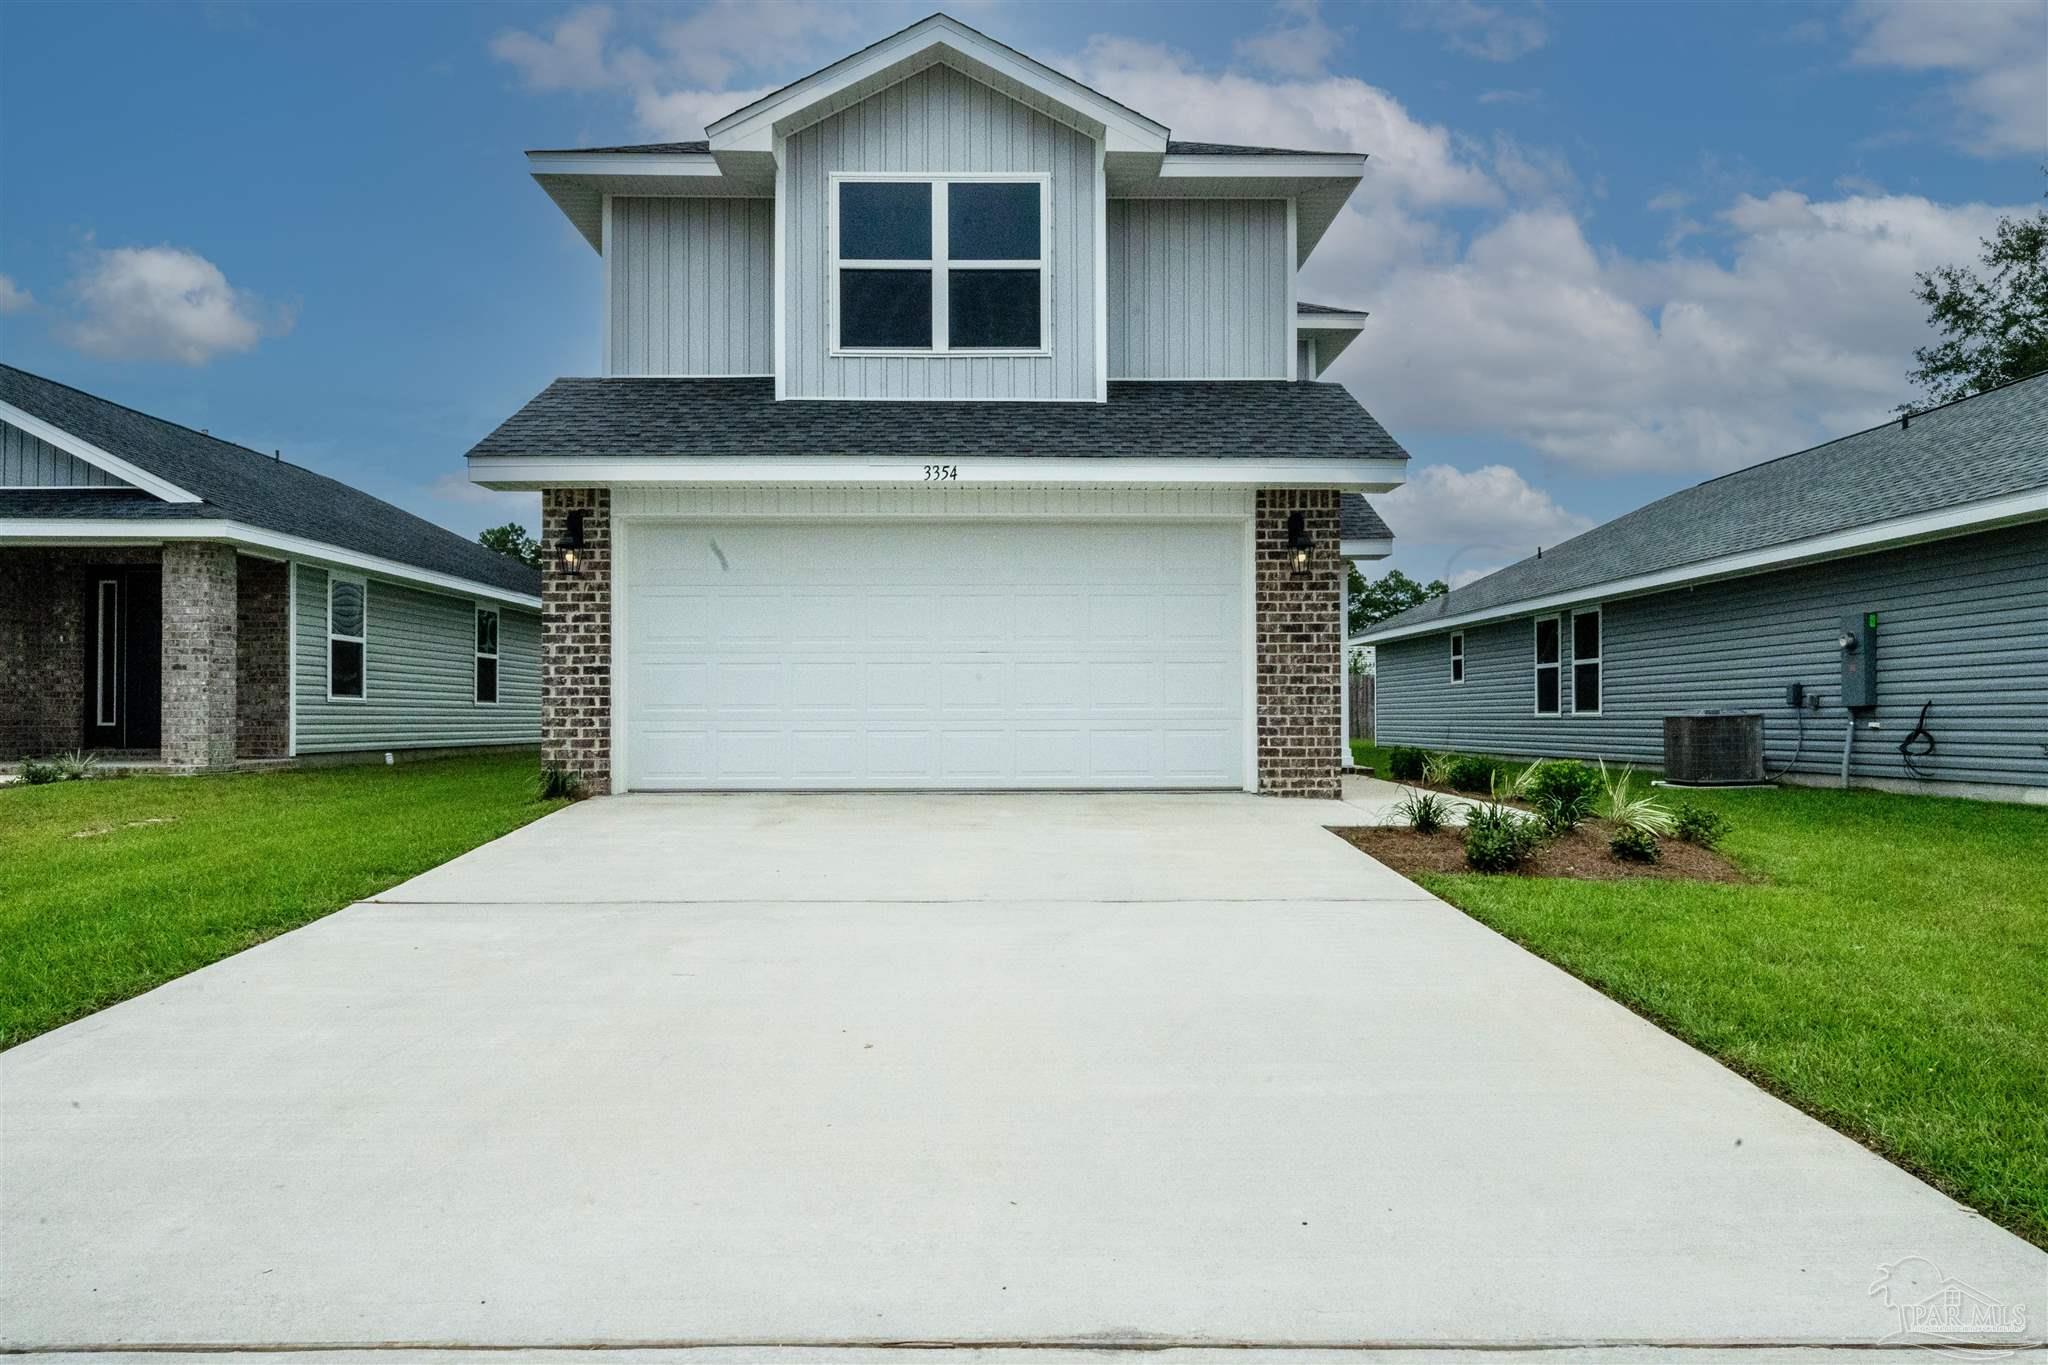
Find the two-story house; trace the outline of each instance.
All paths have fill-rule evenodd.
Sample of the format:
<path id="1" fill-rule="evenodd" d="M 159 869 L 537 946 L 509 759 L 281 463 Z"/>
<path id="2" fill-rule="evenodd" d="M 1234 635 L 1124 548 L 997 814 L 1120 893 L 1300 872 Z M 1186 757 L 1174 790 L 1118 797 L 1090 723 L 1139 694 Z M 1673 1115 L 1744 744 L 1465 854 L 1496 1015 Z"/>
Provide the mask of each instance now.
<path id="1" fill-rule="evenodd" d="M 751 788 L 1218 788 L 1333 796 L 1342 764 L 1342 646 L 1346 560 L 1386 554 L 1386 532 L 1361 497 L 1402 483 L 1407 454 L 1343 387 L 1316 379 L 1365 322 L 1362 313 L 1298 301 L 1296 274 L 1362 179 L 1364 155 L 1173 141 L 1161 123 L 939 14 L 718 119 L 701 142 L 528 153 L 531 174 L 603 259 L 603 374 L 557 380 L 469 452 L 470 478 L 489 487 L 543 492 L 544 753 L 602 791 Z"/>

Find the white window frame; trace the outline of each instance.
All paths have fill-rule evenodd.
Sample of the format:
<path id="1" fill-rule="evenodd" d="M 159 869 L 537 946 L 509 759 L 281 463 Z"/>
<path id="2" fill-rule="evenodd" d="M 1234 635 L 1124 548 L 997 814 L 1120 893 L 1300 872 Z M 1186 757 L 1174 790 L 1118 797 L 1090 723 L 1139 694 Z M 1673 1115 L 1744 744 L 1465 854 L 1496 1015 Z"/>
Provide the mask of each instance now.
<path id="1" fill-rule="evenodd" d="M 1604 707 L 1605 694 L 1604 679 L 1604 613 L 1601 605 L 1573 610 L 1571 614 L 1572 624 L 1572 665 L 1573 689 L 1571 697 L 1573 715 L 1600 716 Z M 1590 710 L 1581 710 L 1578 705 L 1577 671 L 1583 662 L 1595 668 L 1600 705 Z M 1578 653 L 1576 623 L 1581 616 L 1591 616 L 1597 619 L 1597 628 L 1599 635 L 1599 651 L 1590 658 L 1582 660 Z"/>
<path id="2" fill-rule="evenodd" d="M 1538 717 L 1562 716 L 1564 702 L 1562 664 L 1564 653 L 1563 617 L 1560 613 L 1532 617 L 1531 655 L 1532 667 L 1532 715 Z M 1546 620 L 1556 624 L 1557 632 L 1557 659 L 1547 665 L 1539 660 L 1540 625 Z M 1540 709 L 1540 682 L 1542 674 L 1547 668 L 1557 675 L 1557 709 L 1547 712 Z"/>
<path id="3" fill-rule="evenodd" d="M 828 177 L 827 230 L 830 256 L 827 283 L 828 350 L 832 357 L 1045 357 L 1053 354 L 1051 300 L 1051 229 L 1053 206 L 1050 174 L 1033 172 L 909 173 L 833 172 Z M 932 278 L 932 346 L 924 347 L 851 348 L 840 345 L 840 186 L 849 182 L 921 183 L 931 185 L 932 258 L 845 261 L 844 268 L 930 271 Z M 1038 270 L 1040 285 L 1040 345 L 1035 348 L 951 348 L 948 328 L 949 274 L 951 270 Z M 954 260 L 948 256 L 948 187 L 955 182 L 1030 183 L 1039 186 L 1040 255 L 1034 260 Z"/>
<path id="4" fill-rule="evenodd" d="M 502 657 L 502 613 L 500 609 L 473 603 L 472 639 L 473 653 L 472 703 L 479 706 L 500 704 L 503 690 Z M 494 697 L 489 702 L 479 698 L 481 661 L 487 658 L 499 664 L 494 680 Z M 486 615 L 494 618 L 493 640 L 495 649 L 487 654 L 476 646 L 476 630 L 478 619 Z"/>
<path id="5" fill-rule="evenodd" d="M 368 580 L 364 577 L 330 572 L 325 593 L 327 700 L 335 702 L 351 703 L 366 702 L 369 696 L 369 676 L 367 643 L 370 600 L 367 586 Z M 334 690 L 334 678 L 332 644 L 337 640 L 359 644 L 362 649 L 362 683 L 360 695 L 337 694 Z M 351 583 L 357 586 L 362 598 L 362 623 L 360 636 L 337 635 L 333 623 L 333 596 L 336 583 Z"/>
<path id="6" fill-rule="evenodd" d="M 1466 645 L 1465 632 L 1451 632 L 1449 639 L 1450 679 L 1451 685 L 1463 685 L 1468 675 L 1469 667 Z"/>

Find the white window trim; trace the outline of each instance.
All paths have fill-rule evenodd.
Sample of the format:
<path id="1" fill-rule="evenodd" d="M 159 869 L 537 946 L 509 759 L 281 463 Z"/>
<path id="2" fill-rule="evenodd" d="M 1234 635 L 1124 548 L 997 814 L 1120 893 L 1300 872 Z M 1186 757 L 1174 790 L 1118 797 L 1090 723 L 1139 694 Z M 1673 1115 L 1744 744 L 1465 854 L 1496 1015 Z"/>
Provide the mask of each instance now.
<path id="1" fill-rule="evenodd" d="M 494 685 L 494 699 L 485 702 L 477 695 L 480 687 L 480 661 L 487 658 L 497 662 L 502 660 L 502 613 L 499 608 L 473 603 L 472 637 L 473 653 L 472 704 L 497 706 L 502 702 L 503 678 L 501 661 Z M 475 635 L 478 618 L 487 614 L 494 618 L 494 650 L 487 653 L 476 647 Z"/>
<path id="2" fill-rule="evenodd" d="M 835 358 L 936 357 L 1047 357 L 1053 353 L 1051 303 L 1051 227 L 1054 208 L 1050 174 L 1031 172 L 915 173 L 835 172 L 828 175 L 827 230 L 830 255 L 827 282 L 828 351 Z M 847 182 L 923 183 L 931 185 L 932 253 L 931 259 L 861 260 L 845 263 L 848 269 L 929 270 L 932 277 L 932 343 L 931 347 L 849 348 L 840 345 L 840 186 Z M 948 341 L 948 274 L 952 270 L 1038 270 L 1040 285 L 1040 345 L 1035 348 L 951 348 Z M 1030 183 L 1040 187 L 1040 240 L 1037 260 L 953 260 L 948 253 L 948 188 L 953 182 Z"/>
<path id="3" fill-rule="evenodd" d="M 1449 637 L 1450 677 L 1451 686 L 1463 685 L 1469 676 L 1469 658 L 1466 647 L 1466 640 L 1464 632 L 1452 632 Z"/>
<path id="4" fill-rule="evenodd" d="M 369 696 L 368 681 L 369 676 L 367 643 L 370 600 L 367 587 L 367 579 L 359 576 L 329 572 L 325 591 L 326 639 L 327 643 L 325 664 L 328 700 L 333 702 L 356 703 L 366 702 Z M 359 644 L 362 648 L 362 689 L 360 695 L 335 694 L 332 645 L 337 640 Z M 362 621 L 361 634 L 357 636 L 338 635 L 334 629 L 332 607 L 334 588 L 337 583 L 354 583 L 362 595 Z"/>
<path id="5" fill-rule="evenodd" d="M 1531 655 L 1532 669 L 1532 715 L 1538 717 L 1562 716 L 1564 702 L 1562 663 L 1564 655 L 1563 617 L 1560 613 L 1532 617 Z M 1540 662 L 1537 657 L 1537 646 L 1540 635 L 1540 624 L 1547 620 L 1557 624 L 1557 661 L 1547 664 Z M 1554 671 L 1558 680 L 1558 708 L 1550 713 L 1540 710 L 1540 679 L 1545 668 Z"/>
<path id="6" fill-rule="evenodd" d="M 1573 626 L 1572 641 L 1573 645 L 1571 666 L 1573 671 L 1572 714 L 1597 717 L 1603 713 L 1605 697 L 1604 676 L 1604 613 L 1602 605 L 1573 610 L 1571 614 Z M 1592 665 L 1596 670 L 1600 705 L 1590 710 L 1581 710 L 1578 706 L 1576 679 L 1577 670 L 1583 662 Z M 1577 651 L 1576 620 L 1582 616 L 1598 617 L 1599 651 L 1590 659 L 1582 660 Z"/>

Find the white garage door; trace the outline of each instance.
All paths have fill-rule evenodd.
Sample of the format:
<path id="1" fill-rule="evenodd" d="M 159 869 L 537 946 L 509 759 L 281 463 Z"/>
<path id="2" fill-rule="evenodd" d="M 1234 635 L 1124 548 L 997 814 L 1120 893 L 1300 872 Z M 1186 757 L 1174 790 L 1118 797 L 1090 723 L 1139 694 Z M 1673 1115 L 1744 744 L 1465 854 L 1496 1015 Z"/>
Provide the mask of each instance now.
<path id="1" fill-rule="evenodd" d="M 1244 529 L 1240 523 L 830 522 L 633 525 L 625 541 L 625 773 L 632 788 L 825 788 L 1240 787 L 1246 762 Z"/>

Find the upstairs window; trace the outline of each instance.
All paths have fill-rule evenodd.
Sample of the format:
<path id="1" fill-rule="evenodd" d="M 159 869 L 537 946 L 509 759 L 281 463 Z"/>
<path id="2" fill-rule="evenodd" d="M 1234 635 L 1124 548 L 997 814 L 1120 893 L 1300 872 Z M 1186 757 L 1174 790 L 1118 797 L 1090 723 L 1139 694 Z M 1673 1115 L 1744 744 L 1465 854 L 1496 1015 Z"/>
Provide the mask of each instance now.
<path id="1" fill-rule="evenodd" d="M 363 579 L 330 576 L 328 588 L 328 690 L 330 699 L 361 699 L 365 697 L 366 585 Z"/>
<path id="2" fill-rule="evenodd" d="M 1035 354 L 1045 350 L 1047 185 L 1045 177 L 845 177 L 834 178 L 832 282 L 833 349 L 840 353 Z"/>
<path id="3" fill-rule="evenodd" d="M 499 635 L 499 611 L 492 609 L 476 608 L 476 629 L 474 687 L 474 700 L 480 704 L 493 704 L 498 701 Z"/>
<path id="4" fill-rule="evenodd" d="M 1534 711 L 1536 715 L 1556 715 L 1560 713 L 1560 619 L 1556 616 L 1536 618 L 1534 625 L 1534 659 L 1535 681 Z"/>

